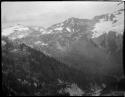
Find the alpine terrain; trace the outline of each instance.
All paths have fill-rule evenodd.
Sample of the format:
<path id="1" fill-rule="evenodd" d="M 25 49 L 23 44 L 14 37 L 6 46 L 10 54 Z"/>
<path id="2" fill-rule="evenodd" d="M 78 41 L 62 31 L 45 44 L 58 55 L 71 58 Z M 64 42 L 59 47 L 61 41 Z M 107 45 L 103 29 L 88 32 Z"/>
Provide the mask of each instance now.
<path id="1" fill-rule="evenodd" d="M 28 96 L 59 96 L 63 95 L 72 96 L 107 96 L 124 95 L 125 88 L 123 87 L 125 81 L 123 67 L 123 45 L 124 23 L 124 6 L 123 2 L 118 4 L 113 12 L 96 16 L 91 19 L 82 19 L 74 17 L 69 18 L 64 21 L 53 25 L 47 28 L 40 26 L 27 26 L 20 24 L 10 26 L 2 29 L 2 37 L 1 41 L 2 51 L 2 86 L 3 94 L 9 96 L 13 95 Z"/>

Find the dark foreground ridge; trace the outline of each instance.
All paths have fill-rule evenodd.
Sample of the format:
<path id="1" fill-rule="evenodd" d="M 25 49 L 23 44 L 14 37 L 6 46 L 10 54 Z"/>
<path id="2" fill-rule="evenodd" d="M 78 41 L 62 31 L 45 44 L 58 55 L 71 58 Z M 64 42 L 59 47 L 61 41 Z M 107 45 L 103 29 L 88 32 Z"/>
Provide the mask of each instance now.
<path id="1" fill-rule="evenodd" d="M 2 37 L 2 91 L 3 95 L 10 96 L 36 96 L 45 96 L 50 95 L 50 96 L 54 95 L 58 96 L 65 95 L 69 96 L 76 95 L 123 95 L 124 88 L 123 86 L 125 81 L 122 79 L 118 81 L 116 79 L 112 78 L 103 79 L 104 82 L 103 84 L 102 80 L 97 79 L 93 80 L 87 78 L 90 78 L 89 75 L 85 75 L 84 72 L 79 71 L 64 64 L 58 61 L 53 58 L 46 55 L 29 47 L 22 43 L 20 44 L 16 42 L 14 42 L 5 37 Z M 108 82 L 104 81 L 104 80 L 108 80 Z"/>

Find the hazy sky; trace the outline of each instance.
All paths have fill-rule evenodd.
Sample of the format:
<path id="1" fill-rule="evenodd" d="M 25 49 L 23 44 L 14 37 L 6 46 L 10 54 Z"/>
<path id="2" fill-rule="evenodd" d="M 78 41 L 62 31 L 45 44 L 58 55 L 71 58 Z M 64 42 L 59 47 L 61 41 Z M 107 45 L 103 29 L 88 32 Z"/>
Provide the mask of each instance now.
<path id="1" fill-rule="evenodd" d="M 72 17 L 81 18 L 91 18 L 95 16 L 96 15 L 104 14 L 105 13 L 111 12 L 115 9 L 116 5 L 120 2 L 89 2 L 87 1 L 83 2 L 79 1 L 75 2 L 71 1 L 55 1 L 51 2 L 49 1 L 45 2 L 40 2 L 36 1 L 38 2 L 2 2 L 2 26 L 11 25 L 17 23 L 28 25 L 34 25 L 46 27 L 50 26 L 56 23 L 61 22 L 67 19 L 68 18 Z"/>

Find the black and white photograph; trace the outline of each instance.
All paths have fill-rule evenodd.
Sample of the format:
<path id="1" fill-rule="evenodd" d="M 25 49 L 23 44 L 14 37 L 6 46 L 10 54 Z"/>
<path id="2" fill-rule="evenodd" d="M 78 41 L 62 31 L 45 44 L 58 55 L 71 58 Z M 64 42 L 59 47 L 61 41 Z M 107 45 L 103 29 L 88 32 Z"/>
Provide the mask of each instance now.
<path id="1" fill-rule="evenodd" d="M 124 66 L 123 53 L 124 27 L 124 9 L 124 2 L 119 0 L 114 0 L 109 1 L 101 0 L 95 1 L 12 1 L 5 1 L 1 2 L 1 53 L 2 58 L 1 62 L 2 72 L 2 95 L 7 96 L 125 96 L 125 73 Z"/>

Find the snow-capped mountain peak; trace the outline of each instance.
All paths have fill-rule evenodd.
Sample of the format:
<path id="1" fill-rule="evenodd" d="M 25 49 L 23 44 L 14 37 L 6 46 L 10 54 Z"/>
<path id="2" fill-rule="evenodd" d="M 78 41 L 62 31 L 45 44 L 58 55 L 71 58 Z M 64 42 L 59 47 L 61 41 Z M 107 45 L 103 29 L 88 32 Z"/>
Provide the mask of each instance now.
<path id="1" fill-rule="evenodd" d="M 79 19 L 77 18 L 76 18 L 73 17 L 69 18 L 61 23 L 56 24 L 51 26 L 52 27 L 47 28 L 47 30 L 46 34 L 50 34 L 59 33 L 69 33 L 74 32 L 74 27 L 76 23 L 77 23 Z"/>
<path id="2" fill-rule="evenodd" d="M 68 23 L 74 25 L 76 20 L 78 19 L 74 17 L 70 17 L 72 18 L 69 18 L 65 21 Z"/>

